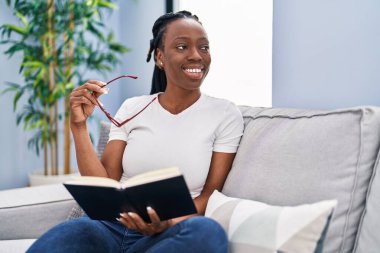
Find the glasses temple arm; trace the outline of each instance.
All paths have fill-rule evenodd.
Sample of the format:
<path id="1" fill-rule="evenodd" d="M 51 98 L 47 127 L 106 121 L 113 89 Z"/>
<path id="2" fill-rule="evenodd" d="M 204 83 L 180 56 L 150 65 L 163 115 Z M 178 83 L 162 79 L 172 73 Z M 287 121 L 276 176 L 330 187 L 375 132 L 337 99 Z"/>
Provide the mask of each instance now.
<path id="1" fill-rule="evenodd" d="M 110 83 L 119 79 L 122 78 L 126 77 L 135 79 L 139 78 L 137 76 L 127 75 L 123 75 L 118 77 L 117 77 L 107 82 L 106 85 L 110 84 Z"/>

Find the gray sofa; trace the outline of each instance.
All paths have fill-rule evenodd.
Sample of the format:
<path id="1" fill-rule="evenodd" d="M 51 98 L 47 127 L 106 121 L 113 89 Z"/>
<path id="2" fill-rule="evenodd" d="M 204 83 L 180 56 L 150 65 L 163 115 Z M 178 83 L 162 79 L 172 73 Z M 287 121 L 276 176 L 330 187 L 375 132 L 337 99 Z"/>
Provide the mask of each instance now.
<path id="1" fill-rule="evenodd" d="M 338 205 L 333 215 L 324 244 L 324 253 L 346 252 L 365 253 L 380 252 L 380 176 L 379 172 L 380 122 L 380 107 L 361 107 L 336 110 L 307 110 L 276 108 L 260 108 L 240 106 L 245 122 L 244 134 L 231 171 L 222 192 L 229 196 L 257 200 L 273 205 L 290 206 L 330 199 L 338 199 Z M 49 228 L 67 219 L 75 203 L 62 185 L 46 186 L 0 191 L 0 252 L 23 252 L 31 242 Z M 107 137 L 107 127 L 103 123 L 101 143 L 98 147 L 101 151 Z"/>

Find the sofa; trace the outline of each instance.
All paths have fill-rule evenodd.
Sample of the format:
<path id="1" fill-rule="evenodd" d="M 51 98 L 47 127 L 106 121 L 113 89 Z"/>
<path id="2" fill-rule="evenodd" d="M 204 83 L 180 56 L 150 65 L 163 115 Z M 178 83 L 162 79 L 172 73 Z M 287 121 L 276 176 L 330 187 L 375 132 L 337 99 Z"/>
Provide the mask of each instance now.
<path id="1" fill-rule="evenodd" d="M 338 203 L 329 221 L 329 226 L 323 241 L 323 253 L 370 253 L 380 252 L 380 175 L 379 171 L 380 125 L 380 108 L 368 106 L 331 110 L 322 110 L 279 108 L 265 108 L 240 106 L 245 125 L 244 133 L 231 170 L 222 191 L 226 196 L 257 201 L 276 206 L 295 206 L 333 199 Z M 76 203 L 62 185 L 43 186 L 0 191 L 0 252 L 23 252 L 34 240 L 51 227 L 76 215 Z M 97 147 L 100 155 L 106 143 L 109 125 L 103 123 L 100 131 L 101 137 Z"/>

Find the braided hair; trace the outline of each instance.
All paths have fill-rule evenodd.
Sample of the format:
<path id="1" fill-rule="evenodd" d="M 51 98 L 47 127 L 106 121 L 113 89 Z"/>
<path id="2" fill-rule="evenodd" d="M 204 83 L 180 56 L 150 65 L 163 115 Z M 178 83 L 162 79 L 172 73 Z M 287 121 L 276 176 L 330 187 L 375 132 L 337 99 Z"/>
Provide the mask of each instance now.
<path id="1" fill-rule="evenodd" d="M 180 19 L 190 18 L 195 20 L 201 24 L 197 16 L 192 14 L 191 12 L 185 11 L 181 11 L 174 13 L 168 13 L 161 16 L 156 20 L 154 24 L 152 29 L 153 37 L 150 41 L 150 48 L 147 57 L 147 62 L 151 60 L 152 51 L 154 55 L 154 60 L 156 63 L 156 51 L 159 47 L 159 49 L 163 50 L 163 37 L 166 31 L 166 28 L 168 24 L 175 20 Z M 152 81 L 152 85 L 150 94 L 154 94 L 160 92 L 164 92 L 166 88 L 167 81 L 164 69 L 159 68 L 155 63 Z"/>

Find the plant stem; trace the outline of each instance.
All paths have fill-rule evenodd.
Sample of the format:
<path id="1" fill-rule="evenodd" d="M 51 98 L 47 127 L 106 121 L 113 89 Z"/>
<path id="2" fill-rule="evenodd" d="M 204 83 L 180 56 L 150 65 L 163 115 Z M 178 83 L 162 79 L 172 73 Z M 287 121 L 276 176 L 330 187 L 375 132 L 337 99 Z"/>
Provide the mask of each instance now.
<path id="1" fill-rule="evenodd" d="M 49 89 L 50 93 L 53 93 L 55 86 L 55 74 L 54 72 L 56 59 L 55 52 L 56 51 L 55 46 L 55 36 L 54 20 L 53 20 L 55 9 L 54 0 L 47 0 L 48 8 L 48 46 L 50 50 L 49 54 L 51 57 L 49 64 Z M 50 108 L 50 118 L 49 122 L 51 130 L 50 133 L 51 134 L 50 138 L 50 144 L 51 154 L 50 152 L 51 160 L 51 175 L 58 175 L 58 157 L 57 128 L 57 103 L 53 102 L 52 106 Z M 50 104 L 50 101 L 47 102 Z"/>
<path id="2" fill-rule="evenodd" d="M 70 128 L 70 111 L 69 96 L 66 95 L 64 103 L 64 111 L 65 109 L 64 118 L 64 174 L 70 174 L 70 155 L 71 151 Z M 64 41 L 67 41 L 67 45 L 65 48 L 64 57 L 65 55 L 65 68 L 66 76 L 68 77 L 67 82 L 71 82 L 71 77 L 73 61 L 73 39 L 68 36 L 66 30 L 64 33 Z M 70 12 L 68 29 L 73 35 L 74 31 L 74 0 L 70 0 L 70 6 L 69 8 Z"/>

